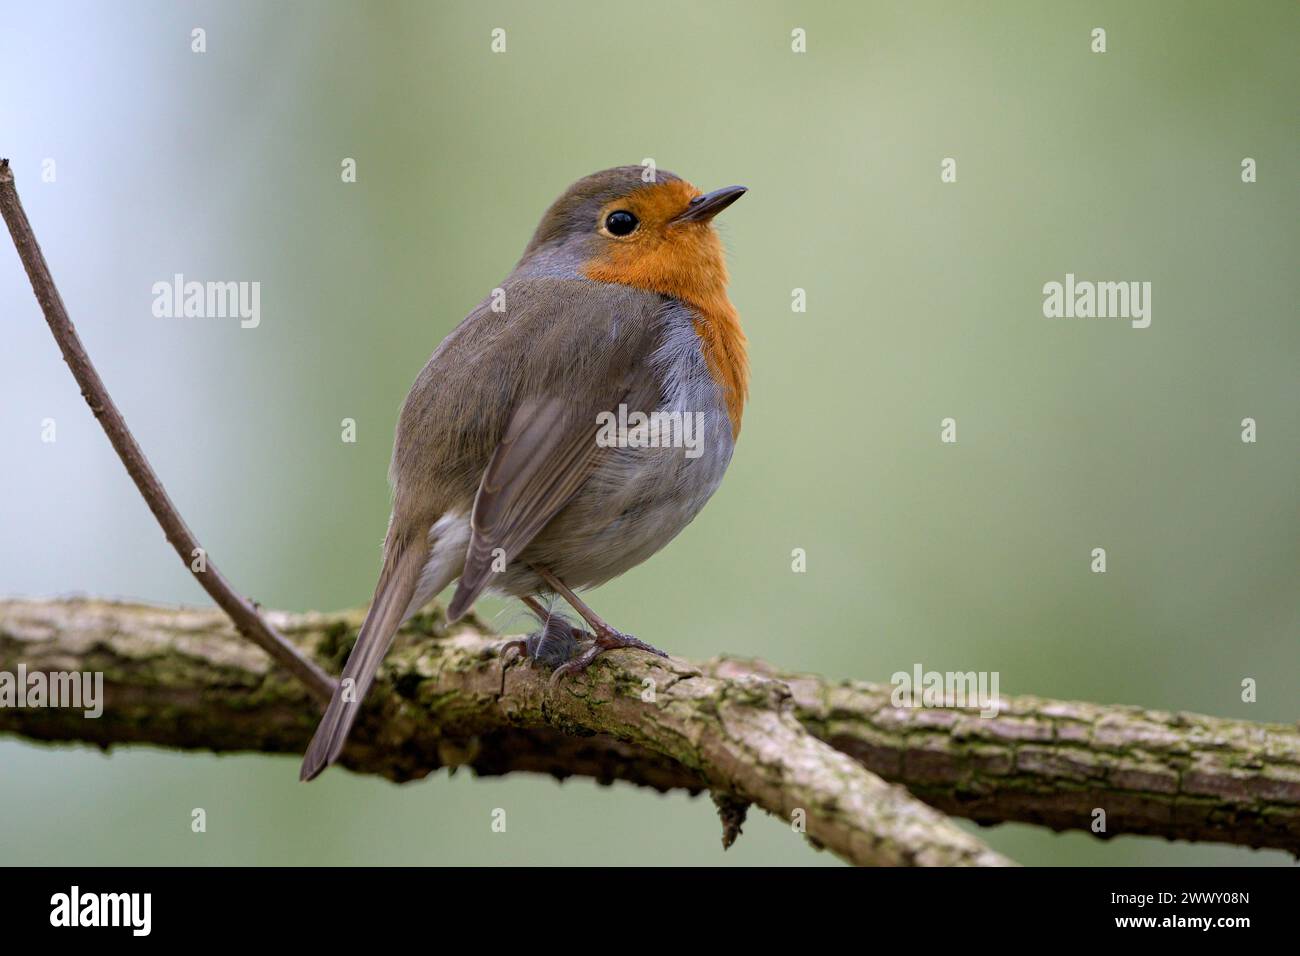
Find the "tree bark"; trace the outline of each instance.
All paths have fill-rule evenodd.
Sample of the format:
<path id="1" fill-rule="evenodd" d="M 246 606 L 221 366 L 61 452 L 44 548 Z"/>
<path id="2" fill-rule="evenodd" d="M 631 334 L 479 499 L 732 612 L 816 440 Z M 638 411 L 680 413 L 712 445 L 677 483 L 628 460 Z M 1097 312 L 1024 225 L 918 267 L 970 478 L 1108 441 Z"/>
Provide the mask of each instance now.
<path id="1" fill-rule="evenodd" d="M 388 656 L 342 764 L 402 781 L 441 767 L 467 765 L 487 775 L 528 769 L 563 776 L 581 772 L 605 783 L 619 778 L 664 789 L 710 790 L 725 799 L 726 819 L 734 829 L 738 804 L 754 803 L 805 832 L 809 840 L 853 863 L 877 865 L 1004 865 L 1009 863 L 943 815 L 811 735 L 797 722 L 786 686 L 763 675 L 717 677 L 687 662 L 624 651 L 609 654 L 585 673 L 552 686 L 547 672 L 497 654 L 500 642 L 474 621 L 447 629 L 440 611 L 411 621 Z M 106 747 L 123 742 L 145 742 L 183 748 L 301 753 L 320 714 L 302 687 L 239 637 L 228 619 L 214 611 L 176 610 L 91 600 L 0 602 L 0 670 L 36 672 L 103 672 L 105 708 L 97 720 L 71 708 L 0 708 L 0 729 L 36 739 L 88 741 Z M 269 612 L 269 621 L 308 656 L 337 667 L 352 645 L 362 613 L 295 615 Z"/>
<path id="2" fill-rule="evenodd" d="M 1105 837 L 1126 833 L 1300 850 L 1300 733 L 1293 727 L 1026 697 L 1005 698 L 996 718 L 959 708 L 900 708 L 890 702 L 892 687 L 784 673 L 762 662 L 725 659 L 696 663 L 623 651 L 606 654 L 586 673 L 551 687 L 546 671 L 497 655 L 501 642 L 471 618 L 448 630 L 438 610 L 410 621 L 387 659 L 342 764 L 399 781 L 462 764 L 485 776 L 522 771 L 626 781 L 662 790 L 712 791 L 731 839 L 748 802 L 805 829 L 809 840 L 859 864 L 994 865 L 1008 862 L 893 783 L 941 811 L 988 823 L 1015 820 L 1061 829 L 1092 830 L 1097 809 L 1105 810 Z M 113 744 L 143 742 L 179 748 L 299 754 L 312 733 L 319 712 L 302 687 L 241 638 L 222 614 L 82 599 L 48 601 L 0 600 L 0 671 L 103 671 L 107 701 L 102 718 L 86 719 L 79 710 L 0 708 L 0 730 L 39 740 Z M 267 613 L 274 626 L 305 653 L 334 671 L 346 656 L 363 613 Z"/>

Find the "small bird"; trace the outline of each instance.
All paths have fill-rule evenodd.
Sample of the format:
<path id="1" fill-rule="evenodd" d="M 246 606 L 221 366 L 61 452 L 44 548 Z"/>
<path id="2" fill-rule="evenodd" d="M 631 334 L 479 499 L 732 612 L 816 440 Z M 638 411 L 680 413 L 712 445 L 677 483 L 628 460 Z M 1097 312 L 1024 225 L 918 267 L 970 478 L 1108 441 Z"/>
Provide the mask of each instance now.
<path id="1" fill-rule="evenodd" d="M 394 502 L 374 597 L 336 691 L 306 752 L 300 778 L 308 781 L 337 759 L 382 659 L 401 623 L 459 578 L 447 617 L 457 621 L 485 589 L 520 598 L 542 624 L 537 635 L 509 645 L 546 665 L 556 665 L 552 680 L 585 669 L 602 651 L 629 647 L 664 656 L 663 652 L 608 625 L 574 593 L 604 583 L 651 557 L 684 529 L 717 489 L 732 456 L 748 391 L 746 340 L 726 290 L 728 274 L 713 218 L 747 191 L 739 185 L 704 193 L 671 172 L 627 165 L 598 172 L 575 182 L 548 208 L 513 272 L 445 338 L 418 376 L 400 412 L 390 472 Z M 563 598 L 591 630 L 571 628 L 538 598 Z"/>

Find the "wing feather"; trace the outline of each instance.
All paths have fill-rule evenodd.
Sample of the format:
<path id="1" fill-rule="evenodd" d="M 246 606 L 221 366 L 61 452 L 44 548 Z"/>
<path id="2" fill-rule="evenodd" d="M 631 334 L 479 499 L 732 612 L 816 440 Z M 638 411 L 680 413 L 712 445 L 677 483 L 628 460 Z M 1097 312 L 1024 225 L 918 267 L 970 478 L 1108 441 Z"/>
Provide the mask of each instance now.
<path id="1" fill-rule="evenodd" d="M 561 397 L 527 400 L 513 415 L 507 431 L 486 468 L 475 501 L 471 522 L 471 536 L 465 567 L 448 613 L 452 620 L 458 619 L 489 584 L 495 569 L 504 569 L 568 502 L 590 475 L 604 450 L 598 446 L 596 409 L 586 414 L 575 413 Z"/>

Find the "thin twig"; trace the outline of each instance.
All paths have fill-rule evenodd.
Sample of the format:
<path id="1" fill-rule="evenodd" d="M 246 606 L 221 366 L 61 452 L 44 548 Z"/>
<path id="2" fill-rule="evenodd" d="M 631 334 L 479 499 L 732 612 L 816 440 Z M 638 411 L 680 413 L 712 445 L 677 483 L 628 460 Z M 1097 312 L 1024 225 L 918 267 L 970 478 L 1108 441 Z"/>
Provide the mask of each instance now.
<path id="1" fill-rule="evenodd" d="M 229 617 L 241 634 L 255 643 L 300 680 L 314 696 L 328 703 L 335 684 L 329 676 L 268 624 L 249 600 L 236 592 L 214 564 L 185 523 L 129 429 L 87 353 L 71 321 L 21 203 L 7 159 L 0 159 L 0 208 L 44 316 L 83 395 L 125 467 L 187 569 Z M 202 553 L 204 561 L 195 561 Z"/>

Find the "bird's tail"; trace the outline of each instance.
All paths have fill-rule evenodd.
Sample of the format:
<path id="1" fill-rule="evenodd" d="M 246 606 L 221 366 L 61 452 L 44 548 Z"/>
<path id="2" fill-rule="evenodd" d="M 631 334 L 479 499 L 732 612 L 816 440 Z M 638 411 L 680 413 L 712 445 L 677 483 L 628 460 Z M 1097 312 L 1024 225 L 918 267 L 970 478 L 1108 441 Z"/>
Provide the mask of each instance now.
<path id="1" fill-rule="evenodd" d="M 342 674 L 340 681 L 304 757 L 300 774 L 301 781 L 310 781 L 337 759 L 341 752 L 380 663 L 387 652 L 413 598 L 430 548 L 425 535 L 403 539 L 391 534 L 385 550 L 385 560 L 371 605 Z"/>

